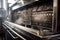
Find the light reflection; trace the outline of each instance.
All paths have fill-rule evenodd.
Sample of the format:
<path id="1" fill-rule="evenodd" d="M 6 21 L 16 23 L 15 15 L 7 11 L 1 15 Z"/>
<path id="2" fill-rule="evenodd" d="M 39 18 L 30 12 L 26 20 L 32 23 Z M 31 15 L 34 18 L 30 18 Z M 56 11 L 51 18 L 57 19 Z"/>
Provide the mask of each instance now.
<path id="1" fill-rule="evenodd" d="M 24 6 L 24 1 L 22 0 L 21 1 Z"/>
<path id="2" fill-rule="evenodd" d="M 17 0 L 8 0 L 8 3 L 12 3 L 8 6 L 12 6 Z"/>
<path id="3" fill-rule="evenodd" d="M 24 5 L 24 1 L 23 0 L 19 0 L 18 3 L 22 3 L 20 4 Z"/>
<path id="4" fill-rule="evenodd" d="M 4 0 L 3 3 L 3 7 L 6 11 L 6 1 Z"/>
<path id="5" fill-rule="evenodd" d="M 53 13 L 52 16 L 54 15 Z"/>
<path id="6" fill-rule="evenodd" d="M 12 10 L 14 10 L 20 7 L 21 6 L 17 5 L 13 7 Z"/>
<path id="7" fill-rule="evenodd" d="M 47 14 L 46 14 L 47 16 L 49 15 Z"/>
<path id="8" fill-rule="evenodd" d="M 51 15 L 50 13 L 49 15 Z"/>

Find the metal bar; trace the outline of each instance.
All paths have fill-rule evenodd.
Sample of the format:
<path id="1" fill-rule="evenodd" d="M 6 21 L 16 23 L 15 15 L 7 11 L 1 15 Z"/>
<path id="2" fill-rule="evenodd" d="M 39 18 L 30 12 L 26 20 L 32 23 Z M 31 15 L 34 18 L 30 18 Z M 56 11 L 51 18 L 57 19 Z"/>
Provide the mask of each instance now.
<path id="1" fill-rule="evenodd" d="M 19 25 L 6 21 L 4 22 L 6 23 L 10 26 L 12 27 L 10 28 L 17 28 L 25 31 L 32 34 L 37 36 L 41 38 L 50 38 L 58 36 L 60 36 L 60 34 L 50 35 L 46 36 L 36 35 L 37 31 L 37 30 L 32 29 L 25 27 Z M 13 24 L 13 25 L 12 26 L 12 24 Z"/>
<path id="2" fill-rule="evenodd" d="M 13 28 L 11 28 L 5 24 L 4 25 L 14 33 L 19 37 L 23 39 L 23 40 L 27 40 L 24 38 L 13 30 L 11 29 Z"/>
<path id="3" fill-rule="evenodd" d="M 29 28 L 18 25 L 7 21 L 6 23 L 10 25 L 11 28 L 13 26 L 13 28 L 17 28 L 25 31 L 37 36 L 39 36 L 38 32 L 39 34 L 39 32 L 40 31 Z M 13 24 L 14 25 L 12 25 L 12 24 Z"/>

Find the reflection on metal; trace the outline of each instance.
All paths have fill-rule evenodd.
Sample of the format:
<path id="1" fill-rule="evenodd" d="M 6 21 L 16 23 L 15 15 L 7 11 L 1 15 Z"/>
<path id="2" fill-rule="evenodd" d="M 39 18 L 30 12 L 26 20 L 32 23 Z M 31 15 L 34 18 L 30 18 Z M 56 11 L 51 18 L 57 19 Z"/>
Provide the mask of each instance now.
<path id="1" fill-rule="evenodd" d="M 8 21 L 5 21 L 4 23 L 7 24 L 12 28 L 18 28 L 18 29 L 24 30 L 24 31 L 31 33 L 31 34 L 36 35 L 36 37 L 39 31 L 38 30 L 30 29 L 30 28 L 24 27 L 16 24 L 14 23 L 12 23 Z M 13 24 L 13 25 L 12 25 Z M 12 26 L 13 26 L 13 27 Z"/>
<path id="2" fill-rule="evenodd" d="M 13 30 L 13 29 L 5 24 L 4 24 L 5 26 L 2 26 L 5 28 L 6 25 L 6 27 L 19 37 L 24 40 L 27 40 L 24 38 Z M 11 36 L 14 38 L 17 38 L 15 37 Z M 10 34 L 12 35 L 11 32 Z"/>
<path id="3" fill-rule="evenodd" d="M 11 37 L 15 38 L 18 36 L 18 37 L 23 39 L 24 40 L 30 39 L 33 40 L 38 39 L 36 40 L 41 39 L 37 33 L 39 32 L 36 30 L 25 27 L 18 25 L 17 24 L 6 21 L 3 23 L 3 27 L 7 30 L 9 31 L 10 30 L 10 32 L 9 32 L 11 36 L 14 32 L 14 34 L 18 35 L 15 37 L 16 36 L 12 37 L 14 36 Z M 11 34 L 12 31 L 13 33 Z M 12 26 L 12 24 L 13 24 L 13 25 Z M 21 36 L 20 37 L 20 35 L 21 35 Z"/>
<path id="4" fill-rule="evenodd" d="M 13 7 L 12 10 L 18 9 L 20 6 L 21 5 L 17 5 Z"/>
<path id="5" fill-rule="evenodd" d="M 24 1 L 23 0 L 21 0 L 19 1 L 17 2 L 20 3 L 23 5 L 24 5 Z"/>
<path id="6" fill-rule="evenodd" d="M 11 9 L 14 10 L 20 7 L 27 5 L 36 1 L 39 1 L 37 0 L 20 0 L 16 2 L 18 4 L 16 5 Z M 17 6 L 16 8 L 14 7 Z"/>
<path id="7" fill-rule="evenodd" d="M 8 6 L 10 7 L 18 1 L 16 0 L 8 0 L 8 3 L 12 3 Z"/>
<path id="8" fill-rule="evenodd" d="M 57 19 L 58 7 L 58 0 L 53 0 L 53 15 L 54 15 L 52 19 L 53 20 L 52 23 L 52 28 L 53 32 L 57 32 Z"/>
<path id="9" fill-rule="evenodd" d="M 60 34 L 56 34 L 46 35 L 45 36 L 41 35 L 37 35 L 38 31 L 36 30 L 25 27 L 21 26 L 11 22 L 6 21 L 2 24 L 6 26 L 7 27 L 4 29 L 8 30 L 6 28 L 7 28 L 11 30 L 11 31 L 17 35 L 19 35 L 12 29 L 14 29 L 20 32 L 20 30 L 23 30 L 34 35 L 38 36 L 40 38 L 45 38 L 50 39 L 54 37 L 60 36 Z M 49 30 L 43 30 L 47 32 Z M 13 24 L 13 25 L 12 26 L 12 24 Z M 7 25 L 8 25 L 9 26 L 7 26 Z M 42 31 L 41 30 L 41 32 L 42 32 Z"/>
<path id="10" fill-rule="evenodd" d="M 3 8 L 3 0 L 0 0 L 0 8 Z"/>

